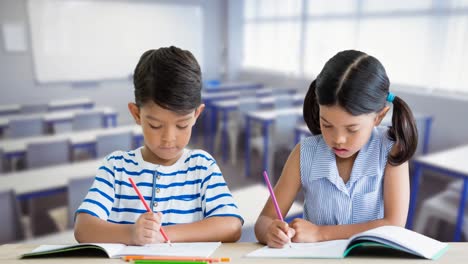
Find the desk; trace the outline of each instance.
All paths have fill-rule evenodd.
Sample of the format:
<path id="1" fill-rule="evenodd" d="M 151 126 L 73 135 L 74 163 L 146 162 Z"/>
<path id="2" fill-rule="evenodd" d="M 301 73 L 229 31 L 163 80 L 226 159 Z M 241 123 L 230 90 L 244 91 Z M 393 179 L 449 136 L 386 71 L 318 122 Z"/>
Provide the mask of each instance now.
<path id="1" fill-rule="evenodd" d="M 448 263 L 452 264 L 465 263 L 468 256 L 468 243 L 449 243 L 449 247 L 447 251 L 441 258 L 436 261 L 420 259 L 406 258 L 383 256 L 353 256 L 345 258 L 345 260 L 339 259 L 272 259 L 246 258 L 243 256 L 264 246 L 257 243 L 224 243 L 213 253 L 212 257 L 230 257 L 231 261 L 226 263 L 236 264 L 241 263 L 307 263 L 365 263 L 385 263 L 434 263 L 443 264 Z M 31 260 L 19 260 L 18 256 L 22 254 L 30 252 L 39 245 L 27 244 L 8 244 L 0 246 L 0 262 L 6 264 L 33 263 L 67 263 L 71 264 L 78 263 L 112 263 L 121 264 L 126 263 L 119 259 L 110 259 L 102 257 L 88 258 L 39 258 Z"/>
<path id="2" fill-rule="evenodd" d="M 217 119 L 218 113 L 220 113 L 222 117 L 222 143 L 222 154 L 223 162 L 227 162 L 227 149 L 226 144 L 228 136 L 228 128 L 227 126 L 230 112 L 239 111 L 239 107 L 241 103 L 245 103 L 257 101 L 259 108 L 274 108 L 275 99 L 278 97 L 272 96 L 266 96 L 268 97 L 256 98 L 246 98 L 240 99 L 224 100 L 212 103 L 211 110 L 214 117 L 211 122 Z M 290 96 L 294 105 L 302 105 L 304 96 L 301 94 L 295 94 Z M 214 137 L 211 138 L 210 146 L 213 146 Z M 210 150 L 213 152 L 213 149 Z"/>
<path id="3" fill-rule="evenodd" d="M 413 222 L 416 205 L 419 181 L 422 174 L 422 169 L 431 170 L 452 177 L 463 179 L 463 187 L 461 192 L 454 238 L 455 241 L 459 241 L 461 237 L 461 232 L 464 219 L 464 211 L 466 200 L 468 193 L 468 165 L 467 161 L 468 151 L 468 145 L 463 146 L 419 157 L 413 160 L 413 173 L 412 178 L 410 206 L 408 215 L 407 228 L 411 229 L 413 226 Z"/>
<path id="4" fill-rule="evenodd" d="M 418 129 L 419 139 L 418 145 L 415 155 L 423 154 L 427 154 L 429 149 L 430 133 L 432 125 L 433 118 L 429 115 L 419 114 L 417 113 L 414 115 Z M 296 126 L 295 131 L 295 143 L 298 144 L 303 137 L 307 137 L 312 135 L 305 123 L 303 123 Z M 382 125 L 391 126 L 391 115 L 387 115 L 382 122 Z M 422 145 L 419 143 L 422 142 Z"/>
<path id="5" fill-rule="evenodd" d="M 70 244 L 78 243 L 77 242 L 74 237 L 74 229 L 70 229 L 63 232 L 46 235 L 29 239 L 17 242 L 23 244 L 44 245 L 47 244 L 51 245 Z"/>
<path id="6" fill-rule="evenodd" d="M 0 190 L 14 190 L 18 200 L 25 200 L 36 197 L 45 196 L 56 193 L 66 191 L 70 179 L 77 178 L 81 178 L 94 177 L 101 163 L 102 158 L 98 159 L 86 161 L 46 167 L 23 171 L 8 173 L 1 175 L 0 180 Z"/>
<path id="7" fill-rule="evenodd" d="M 205 105 L 205 113 L 207 113 L 203 116 L 204 136 L 204 143 L 210 153 L 214 152 L 213 151 L 213 141 L 212 139 L 216 129 L 215 123 L 216 123 L 217 114 L 213 104 L 233 100 L 233 101 L 238 100 L 241 95 L 241 90 L 236 90 L 232 91 L 223 91 L 215 93 L 207 93 L 205 92 L 202 96 L 202 100 Z M 296 89 L 290 88 L 260 88 L 255 90 L 255 94 L 257 98 L 272 96 L 273 92 L 278 92 L 287 93 L 293 95 L 297 93 Z"/>
<path id="8" fill-rule="evenodd" d="M 4 155 L 4 159 L 9 162 L 16 157 L 23 157 L 26 153 L 27 145 L 32 142 L 36 142 L 60 139 L 68 139 L 72 148 L 74 149 L 81 148 L 92 148 L 94 149 L 97 138 L 97 136 L 123 132 L 128 131 L 132 131 L 134 138 L 134 146 L 140 146 L 143 142 L 143 136 L 141 127 L 137 125 L 129 125 L 127 126 L 123 126 L 108 128 L 75 132 L 64 133 L 62 134 L 46 135 L 31 137 L 16 139 L 8 139 L 0 140 L 0 149 L 3 149 Z"/>
<path id="9" fill-rule="evenodd" d="M 75 99 L 55 100 L 48 103 L 48 111 L 53 111 L 69 109 L 76 108 L 85 108 L 89 109 L 94 107 L 94 102 L 88 98 L 79 98 Z M 21 113 L 22 105 L 20 104 L 11 104 L 7 105 L 0 105 L 0 115 L 4 115 L 19 114 Z"/>
<path id="10" fill-rule="evenodd" d="M 117 112 L 113 108 L 107 107 L 99 107 L 91 110 L 87 109 L 65 110 L 67 111 L 50 112 L 39 114 L 16 115 L 6 116 L 0 118 L 0 134 L 2 134 L 4 129 L 8 128 L 10 120 L 14 118 L 31 117 L 41 117 L 47 126 L 51 126 L 57 123 L 67 122 L 71 122 L 73 118 L 77 113 L 91 111 L 103 112 L 104 116 L 105 126 L 116 126 L 117 120 Z"/>
<path id="11" fill-rule="evenodd" d="M 291 118 L 297 118 L 302 116 L 302 106 L 298 107 L 278 109 L 250 112 L 246 114 L 246 144 L 245 167 L 245 173 L 246 177 L 249 177 L 250 169 L 250 148 L 251 126 L 251 122 L 258 122 L 261 124 L 263 133 L 263 168 L 269 171 L 272 176 L 273 171 L 269 170 L 268 150 L 269 136 L 269 126 L 273 123 L 277 116 L 281 116 L 286 115 L 291 116 Z"/>
<path id="12" fill-rule="evenodd" d="M 207 92 L 213 93 L 229 91 L 236 91 L 250 89 L 255 89 L 263 87 L 263 84 L 259 83 L 251 82 L 225 82 L 215 86 L 209 86 L 203 87 L 202 91 Z"/>

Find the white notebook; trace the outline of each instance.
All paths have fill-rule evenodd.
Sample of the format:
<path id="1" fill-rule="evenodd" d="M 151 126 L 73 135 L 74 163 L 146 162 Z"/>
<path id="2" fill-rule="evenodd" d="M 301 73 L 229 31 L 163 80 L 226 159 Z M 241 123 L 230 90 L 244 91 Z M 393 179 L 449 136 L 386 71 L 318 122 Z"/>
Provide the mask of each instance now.
<path id="1" fill-rule="evenodd" d="M 267 246 L 252 252 L 246 255 L 247 257 L 268 258 L 345 258 L 353 248 L 364 246 L 380 246 L 392 248 L 412 254 L 427 259 L 438 259 L 448 248 L 448 243 L 443 243 L 410 230 L 401 227 L 393 226 L 383 226 L 366 231 L 355 235 L 349 239 L 345 240 L 337 240 L 313 243 L 292 243 L 291 248 L 287 245 L 282 248 L 271 248 Z"/>
<path id="2" fill-rule="evenodd" d="M 172 243 L 172 246 L 166 243 L 156 244 L 150 244 L 143 246 L 128 246 L 123 244 L 101 243 L 85 243 L 70 245 L 42 245 L 33 250 L 32 252 L 22 255 L 21 258 L 26 258 L 54 256 L 77 256 L 88 253 L 97 252 L 103 252 L 110 258 L 118 258 L 123 256 L 132 255 L 137 256 L 141 255 L 148 256 L 171 256 L 204 257 L 208 257 L 222 244 L 219 242 L 196 242 L 194 243 Z"/>

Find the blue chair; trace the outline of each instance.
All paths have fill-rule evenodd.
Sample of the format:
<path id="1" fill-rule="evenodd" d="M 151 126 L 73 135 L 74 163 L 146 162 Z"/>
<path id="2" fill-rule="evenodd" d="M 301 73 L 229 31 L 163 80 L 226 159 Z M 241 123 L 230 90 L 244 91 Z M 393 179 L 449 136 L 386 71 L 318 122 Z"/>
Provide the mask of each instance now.
<path id="1" fill-rule="evenodd" d="M 96 157 L 100 158 L 105 156 L 112 152 L 117 150 L 121 150 L 125 151 L 133 149 L 133 135 L 131 131 L 123 131 L 123 132 L 98 135 L 96 139 Z"/>
<path id="2" fill-rule="evenodd" d="M 103 128 L 104 126 L 104 116 L 103 112 L 93 111 L 84 111 L 82 112 L 78 112 L 74 117 L 72 123 L 72 130 L 75 131 L 81 131 L 86 130 Z"/>
<path id="3" fill-rule="evenodd" d="M 18 118 L 10 120 L 8 128 L 8 136 L 12 138 L 18 138 L 35 136 L 44 134 L 44 122 L 41 117 L 37 117 L 32 117 Z"/>
<path id="4" fill-rule="evenodd" d="M 0 215 L 0 244 L 12 242 L 24 239 L 24 232 L 21 221 L 20 214 L 19 206 L 17 201 L 16 196 L 13 190 L 5 190 L 0 192 L 0 208 L 2 209 L 2 213 Z"/>
<path id="5" fill-rule="evenodd" d="M 3 149 L 0 148 L 0 174 L 2 174 L 5 170 L 5 163 Z"/>
<path id="6" fill-rule="evenodd" d="M 75 212 L 81 204 L 90 188 L 94 180 L 94 176 L 89 176 L 91 177 L 71 179 L 68 183 L 68 222 L 67 224 L 68 228 L 73 228 L 74 224 L 74 216 Z"/>
<path id="7" fill-rule="evenodd" d="M 26 164 L 27 168 L 37 168 L 54 165 L 63 164 L 70 162 L 70 144 L 68 139 L 62 138 L 57 139 L 32 142 L 27 145 L 26 154 Z"/>

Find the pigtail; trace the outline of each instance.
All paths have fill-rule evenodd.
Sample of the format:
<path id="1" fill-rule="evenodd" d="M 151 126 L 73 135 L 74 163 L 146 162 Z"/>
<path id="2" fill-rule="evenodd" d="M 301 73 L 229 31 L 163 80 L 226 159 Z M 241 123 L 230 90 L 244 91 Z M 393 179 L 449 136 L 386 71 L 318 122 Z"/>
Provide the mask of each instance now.
<path id="1" fill-rule="evenodd" d="M 388 132 L 389 137 L 394 141 L 398 149 L 397 153 L 389 156 L 388 160 L 391 165 L 396 166 L 401 164 L 407 161 L 412 157 L 416 150 L 418 142 L 418 133 L 416 123 L 413 115 L 409 107 L 400 97 L 396 96 L 393 101 L 392 125 Z"/>
<path id="2" fill-rule="evenodd" d="M 317 100 L 316 89 L 316 79 L 310 85 L 307 93 L 304 100 L 303 109 L 303 114 L 304 120 L 312 134 L 315 135 L 321 134 L 319 115 L 319 105 Z"/>

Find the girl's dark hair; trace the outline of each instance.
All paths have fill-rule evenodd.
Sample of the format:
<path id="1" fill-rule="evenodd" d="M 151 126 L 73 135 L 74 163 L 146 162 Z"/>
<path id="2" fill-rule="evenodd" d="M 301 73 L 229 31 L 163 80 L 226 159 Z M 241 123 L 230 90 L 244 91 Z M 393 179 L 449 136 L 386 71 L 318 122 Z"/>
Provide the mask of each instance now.
<path id="1" fill-rule="evenodd" d="M 151 101 L 164 108 L 180 114 L 186 114 L 191 112 L 201 104 L 201 96 L 202 80 L 200 67 L 197 61 L 190 51 L 189 51 L 172 46 L 167 48 L 160 48 L 156 50 L 147 50 L 141 57 L 135 69 L 133 79 L 135 91 L 134 92 L 136 104 L 140 107 L 149 101 Z"/>
<path id="2" fill-rule="evenodd" d="M 375 58 L 362 52 L 354 50 L 347 50 L 338 53 L 327 62 L 322 70 L 315 80 L 311 84 L 305 98 L 303 108 L 303 113 L 304 119 L 308 127 L 313 134 L 321 134 L 319 111 L 319 105 L 332 106 L 337 104 L 354 116 L 381 111 L 386 105 L 386 99 L 389 92 L 389 87 L 390 83 L 383 65 Z M 399 165 L 410 159 L 415 152 L 418 140 L 418 136 L 416 124 L 412 113 L 409 107 L 400 97 L 396 96 L 393 101 L 392 125 L 388 131 L 388 135 L 391 140 L 395 141 L 398 151 L 395 155 L 390 155 L 388 160 L 391 165 Z"/>

